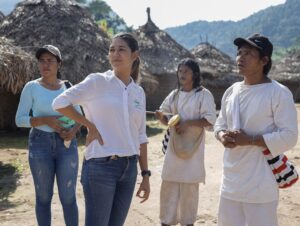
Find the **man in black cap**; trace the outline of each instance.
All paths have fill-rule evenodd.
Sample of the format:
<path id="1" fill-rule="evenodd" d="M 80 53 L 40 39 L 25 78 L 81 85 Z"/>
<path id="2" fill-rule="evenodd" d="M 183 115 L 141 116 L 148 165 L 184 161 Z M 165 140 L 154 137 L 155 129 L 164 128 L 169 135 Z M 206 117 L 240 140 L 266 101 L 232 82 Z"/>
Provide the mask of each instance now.
<path id="1" fill-rule="evenodd" d="M 244 80 L 234 84 L 225 91 L 222 101 L 220 113 L 215 125 L 215 135 L 225 148 L 223 163 L 223 177 L 218 217 L 218 226 L 277 226 L 278 186 L 271 169 L 263 153 L 267 151 L 275 157 L 290 149 L 296 144 L 298 135 L 297 120 L 297 114 L 291 93 L 285 86 L 267 77 L 273 63 L 271 59 L 273 46 L 267 37 L 259 34 L 254 34 L 247 38 L 235 38 L 234 43 L 237 47 L 237 55 L 236 60 L 239 74 L 243 76 Z"/>
<path id="2" fill-rule="evenodd" d="M 250 67 L 254 70 L 261 69 L 264 76 L 261 77 L 259 72 L 256 77 L 258 80 L 260 76 L 260 78 L 269 82 L 271 81 L 267 79 L 267 75 L 272 67 L 272 62 L 271 58 L 273 50 L 273 46 L 272 44 L 267 37 L 264 36 L 259 34 L 254 34 L 247 38 L 237 38 L 234 40 L 234 44 L 236 45 L 238 49 L 237 56 L 237 64 L 239 72 L 239 74 L 247 76 L 246 75 L 248 74 L 245 70 Z M 252 59 L 256 58 L 262 65 L 256 65 L 259 67 L 254 67 L 253 68 L 251 64 L 245 64 L 245 58 L 245 54 L 251 56 L 250 58 Z M 254 83 L 258 82 L 259 83 L 261 81 L 253 81 Z M 250 79 L 250 83 L 254 79 Z M 250 57 L 246 57 L 248 60 L 249 58 Z M 263 66 L 262 68 L 259 66 Z"/>

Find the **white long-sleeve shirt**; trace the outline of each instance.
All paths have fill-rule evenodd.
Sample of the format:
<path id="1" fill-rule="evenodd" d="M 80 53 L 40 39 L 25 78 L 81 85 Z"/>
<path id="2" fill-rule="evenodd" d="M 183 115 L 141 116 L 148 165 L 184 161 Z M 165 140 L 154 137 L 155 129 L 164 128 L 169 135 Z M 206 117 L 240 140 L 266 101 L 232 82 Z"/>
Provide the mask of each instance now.
<path id="1" fill-rule="evenodd" d="M 53 101 L 52 108 L 57 109 L 65 107 L 71 104 L 77 104 L 82 106 L 84 110 L 86 118 L 90 121 L 95 124 L 103 139 L 105 145 L 100 145 L 96 139 L 86 147 L 85 159 L 104 157 L 112 155 L 129 156 L 139 154 L 140 144 L 147 142 L 146 130 L 145 95 L 143 89 L 132 81 L 127 87 L 118 77 L 114 75 L 113 71 L 108 71 L 104 73 L 96 73 L 88 75 L 85 80 L 67 90 Z"/>
<path id="2" fill-rule="evenodd" d="M 223 96 L 221 110 L 215 125 L 215 133 L 221 130 L 231 130 L 233 127 L 231 97 L 234 85 L 240 85 L 239 96 L 240 120 L 240 127 L 246 134 L 253 135 L 262 135 L 267 146 L 274 157 L 290 149 L 296 144 L 298 135 L 297 120 L 297 114 L 292 95 L 286 87 L 275 81 L 270 83 L 266 83 L 254 85 L 246 85 L 242 82 L 236 83 L 227 89 Z M 264 147 L 250 146 L 238 146 L 232 149 L 225 148 L 223 163 L 223 180 L 221 188 L 221 195 L 225 198 L 233 200 L 251 203 L 261 203 L 270 202 L 278 199 L 278 189 L 277 184 L 269 166 L 262 152 Z"/>
<path id="3" fill-rule="evenodd" d="M 177 110 L 176 112 L 175 108 L 173 98 L 175 91 L 171 92 L 165 99 L 160 107 L 162 111 L 170 113 L 179 113 L 182 120 L 189 120 L 200 119 L 205 118 L 209 123 L 214 124 L 216 119 L 216 112 L 214 99 L 212 95 L 208 89 L 203 88 L 202 90 L 195 93 L 195 89 L 190 92 L 186 92 L 180 91 L 178 95 L 179 95 Z M 196 183 L 205 182 L 204 150 L 205 146 L 205 131 L 203 131 L 202 139 L 197 151 L 193 155 L 190 159 L 182 159 L 176 156 L 175 152 L 171 149 L 172 145 L 168 144 L 163 166 L 162 175 L 162 179 L 168 181 L 184 183 Z M 211 130 L 212 126 L 205 129 Z"/>

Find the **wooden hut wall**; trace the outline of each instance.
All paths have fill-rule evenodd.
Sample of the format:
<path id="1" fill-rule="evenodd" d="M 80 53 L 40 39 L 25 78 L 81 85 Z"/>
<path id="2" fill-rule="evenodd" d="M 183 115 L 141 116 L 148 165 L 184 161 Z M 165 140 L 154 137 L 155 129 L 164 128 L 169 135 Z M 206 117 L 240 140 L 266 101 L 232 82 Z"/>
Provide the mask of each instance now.
<path id="1" fill-rule="evenodd" d="M 153 93 L 149 94 L 146 93 L 146 109 L 149 110 L 153 111 L 159 109 L 160 106 L 163 101 L 172 90 L 176 88 L 177 80 L 176 76 L 174 75 L 167 74 L 165 75 L 153 75 L 153 76 L 159 83 L 157 90 Z"/>
<path id="2" fill-rule="evenodd" d="M 15 120 L 15 116 L 17 108 L 19 101 L 19 94 L 13 94 L 1 88 L 0 89 L 0 104 L 1 102 L 0 109 L 0 130 L 11 130 L 16 128 Z"/>

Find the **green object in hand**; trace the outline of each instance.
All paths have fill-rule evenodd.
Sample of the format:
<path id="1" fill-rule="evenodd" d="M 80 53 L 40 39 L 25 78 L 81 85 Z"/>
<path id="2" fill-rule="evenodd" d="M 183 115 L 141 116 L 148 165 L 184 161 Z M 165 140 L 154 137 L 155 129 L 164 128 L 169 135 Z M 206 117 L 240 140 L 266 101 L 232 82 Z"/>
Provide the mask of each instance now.
<path id="1" fill-rule="evenodd" d="M 72 127 L 75 123 L 75 121 L 65 116 L 63 116 L 57 119 L 63 122 L 62 125 L 64 128 L 68 128 Z"/>

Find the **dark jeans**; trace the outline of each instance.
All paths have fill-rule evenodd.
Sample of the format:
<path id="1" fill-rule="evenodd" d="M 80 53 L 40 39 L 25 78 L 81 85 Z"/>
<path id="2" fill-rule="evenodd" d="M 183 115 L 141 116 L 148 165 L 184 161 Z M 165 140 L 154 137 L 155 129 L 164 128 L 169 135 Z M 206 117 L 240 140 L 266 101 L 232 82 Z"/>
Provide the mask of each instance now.
<path id="1" fill-rule="evenodd" d="M 124 223 L 128 212 L 133 194 L 137 176 L 137 156 L 132 156 L 128 157 L 123 157 L 115 159 L 111 159 L 110 157 L 96 158 L 88 160 L 83 162 L 81 184 L 82 182 L 85 199 L 85 207 L 86 211 L 85 226 L 122 226 Z"/>
<path id="2" fill-rule="evenodd" d="M 57 133 L 45 132 L 34 128 L 30 131 L 29 140 L 29 161 L 31 172 L 33 177 L 36 195 L 36 215 L 39 226 L 51 226 L 51 202 L 53 194 L 54 180 L 56 175 L 57 185 L 59 193 L 59 197 L 62 205 L 66 226 L 78 226 L 78 210 L 76 200 L 76 183 L 78 172 L 78 155 L 76 139 L 73 139 L 69 148 L 65 148 L 62 140 Z"/>

